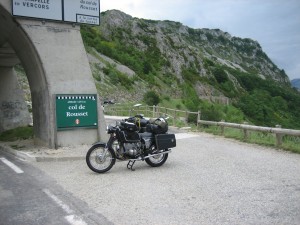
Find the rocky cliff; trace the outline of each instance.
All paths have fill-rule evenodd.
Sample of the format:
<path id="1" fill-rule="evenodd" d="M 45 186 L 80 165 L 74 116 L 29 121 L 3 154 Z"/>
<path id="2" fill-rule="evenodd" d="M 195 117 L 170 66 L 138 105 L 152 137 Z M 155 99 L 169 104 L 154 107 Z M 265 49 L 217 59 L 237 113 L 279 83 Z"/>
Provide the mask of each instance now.
<path id="1" fill-rule="evenodd" d="M 191 83 L 200 98 L 209 99 L 220 99 L 225 102 L 239 94 L 244 89 L 239 79 L 239 75 L 243 74 L 272 80 L 281 85 L 290 86 L 290 82 L 285 72 L 277 67 L 263 51 L 258 42 L 247 38 L 232 37 L 229 33 L 216 29 L 193 29 L 178 22 L 168 21 L 157 21 L 134 18 L 120 11 L 113 10 L 101 13 L 101 25 L 97 27 L 83 27 L 82 32 L 86 46 L 93 47 L 94 51 L 88 51 L 95 56 L 95 52 L 98 52 L 96 57 L 101 58 L 102 64 L 97 72 L 94 60 L 93 70 L 102 78 L 102 84 L 107 85 L 104 68 L 113 65 L 119 65 L 115 69 L 130 78 L 135 77 L 135 83 L 144 87 L 137 90 L 157 89 L 164 90 L 160 93 L 176 98 L 183 95 L 180 85 L 187 82 Z M 126 96 L 122 91 L 111 95 L 119 101 Z M 138 97 L 140 91 L 127 91 L 128 97 Z M 106 96 L 107 89 L 101 93 Z"/>

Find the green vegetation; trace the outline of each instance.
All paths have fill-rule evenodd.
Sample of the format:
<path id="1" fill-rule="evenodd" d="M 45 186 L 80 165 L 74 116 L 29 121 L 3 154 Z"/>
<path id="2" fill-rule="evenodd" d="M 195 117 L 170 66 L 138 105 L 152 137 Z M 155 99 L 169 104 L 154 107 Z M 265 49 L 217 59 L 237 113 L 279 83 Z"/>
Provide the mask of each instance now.
<path id="1" fill-rule="evenodd" d="M 281 126 L 287 128 L 300 129 L 300 96 L 298 92 L 293 89 L 289 87 L 279 85 L 272 80 L 264 80 L 254 75 L 239 73 L 236 77 L 240 82 L 243 86 L 247 92 L 240 96 L 235 106 L 241 109 L 247 117 L 253 123 L 257 125 L 270 126 L 274 126 L 277 124 L 283 125 Z"/>
<path id="2" fill-rule="evenodd" d="M 159 105 L 167 108 L 181 110 L 185 110 L 187 109 L 185 105 L 183 103 L 182 99 L 170 99 L 170 97 L 166 96 L 165 96 L 161 98 L 161 103 L 160 101 Z"/>
<path id="3" fill-rule="evenodd" d="M 103 72 L 108 76 L 111 82 L 111 83 L 115 84 L 119 84 L 123 86 L 128 89 L 131 89 L 133 84 L 134 84 L 134 78 L 132 79 L 129 78 L 125 75 L 117 70 L 114 66 L 108 65 L 107 67 L 103 68 Z"/>
<path id="4" fill-rule="evenodd" d="M 156 92 L 152 91 L 148 91 L 144 96 L 143 99 L 146 104 L 150 106 L 157 105 L 158 105 L 158 104 L 161 100 L 159 96 Z"/>
<path id="5" fill-rule="evenodd" d="M 133 45 L 130 45 L 124 41 L 123 35 L 128 35 L 125 30 L 121 28 L 117 29 L 114 33 L 114 40 L 109 41 L 104 38 L 101 34 L 97 27 L 82 25 L 81 30 L 82 37 L 86 46 L 93 47 L 99 52 L 111 58 L 116 60 L 134 70 L 137 74 L 141 78 L 147 81 L 156 85 L 150 75 L 156 75 L 159 70 L 161 66 L 166 64 L 166 60 L 163 59 L 157 46 L 156 39 L 150 36 L 142 35 L 135 37 L 140 40 L 147 46 L 147 50 L 145 52 L 138 49 Z"/>
<path id="6" fill-rule="evenodd" d="M 260 76 L 264 68 L 260 62 L 266 62 L 272 65 L 268 68 L 276 70 L 278 75 L 286 76 L 285 72 L 280 70 L 271 62 L 258 43 L 250 39 L 245 39 L 233 37 L 229 40 L 221 30 L 197 29 L 187 28 L 188 33 L 176 36 L 176 32 L 183 26 L 179 23 L 167 21 L 165 27 L 161 28 L 161 32 L 167 32 L 157 39 L 158 30 L 156 26 L 159 22 L 146 20 L 140 20 L 135 18 L 134 22 L 130 22 L 125 26 L 111 26 L 109 32 L 101 30 L 101 26 L 97 27 L 81 25 L 81 32 L 84 43 L 88 48 L 92 47 L 101 53 L 132 69 L 140 79 L 147 83 L 148 92 L 149 96 L 142 98 L 147 105 L 155 105 L 159 103 L 162 106 L 166 105 L 171 108 L 184 109 L 195 112 L 201 111 L 201 119 L 207 120 L 233 122 L 239 123 L 245 121 L 256 125 L 272 127 L 279 124 L 284 128 L 300 129 L 300 94 L 285 82 L 278 82 L 268 77 L 263 80 Z M 212 86 L 216 93 L 216 97 L 223 96 L 230 98 L 232 105 L 226 106 L 201 100 L 197 88 L 197 84 Z M 103 71 L 112 84 L 119 84 L 129 90 L 135 90 L 134 80 L 119 72 L 112 66 L 108 65 Z M 161 53 L 161 46 L 177 52 L 176 57 L 185 63 L 181 64 L 181 75 L 176 74 L 171 64 L 173 60 L 165 53 Z M 238 64 L 244 68 L 243 72 L 239 69 L 232 67 L 227 64 L 221 64 L 219 59 L 225 59 L 229 62 L 234 62 L 233 58 L 236 53 L 237 59 L 242 60 Z M 132 32 L 135 21 L 141 32 Z M 174 89 L 179 90 L 174 96 L 164 97 L 168 93 L 175 93 Z M 193 114 L 189 119 L 190 122 L 195 123 L 196 118 Z M 175 97 L 178 101 L 174 103 L 169 100 Z M 199 71 L 205 71 L 206 76 L 200 75 Z M 158 93 L 150 92 L 153 90 L 163 90 Z M 197 56 L 201 56 L 201 60 L 194 60 Z M 99 76 L 95 73 L 95 79 L 99 81 Z M 209 58 L 203 56 L 211 53 Z M 101 89 L 101 84 L 96 86 Z M 186 39 L 188 46 L 184 43 Z M 163 42 L 158 44 L 158 40 Z"/>
<path id="7" fill-rule="evenodd" d="M 201 118 L 202 120 L 215 121 L 219 121 L 223 120 L 227 122 L 240 123 L 244 122 L 245 121 L 245 117 L 243 112 L 239 109 L 231 105 L 214 104 L 207 102 L 203 102 L 201 105 Z"/>
<path id="8" fill-rule="evenodd" d="M 21 127 L 10 130 L 4 131 L 4 132 L 0 134 L 0 141 L 13 141 L 33 138 L 33 127 Z"/>

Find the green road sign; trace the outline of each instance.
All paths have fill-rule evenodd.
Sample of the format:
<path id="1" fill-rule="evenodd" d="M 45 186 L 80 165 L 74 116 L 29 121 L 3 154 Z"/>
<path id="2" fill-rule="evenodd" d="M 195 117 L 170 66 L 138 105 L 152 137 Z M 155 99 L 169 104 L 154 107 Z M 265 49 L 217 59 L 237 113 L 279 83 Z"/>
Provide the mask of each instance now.
<path id="1" fill-rule="evenodd" d="M 63 129 L 68 129 L 88 127 L 91 128 L 97 128 L 98 123 L 97 110 L 97 94 L 56 94 L 56 116 L 57 128 L 58 130 Z"/>

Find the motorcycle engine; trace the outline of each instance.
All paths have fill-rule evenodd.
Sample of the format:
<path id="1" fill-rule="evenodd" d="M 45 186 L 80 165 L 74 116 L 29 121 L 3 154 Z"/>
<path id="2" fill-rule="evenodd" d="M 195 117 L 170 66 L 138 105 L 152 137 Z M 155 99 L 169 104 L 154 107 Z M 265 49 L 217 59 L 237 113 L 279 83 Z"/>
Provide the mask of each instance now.
<path id="1" fill-rule="evenodd" d="M 131 156 L 136 156 L 136 155 L 141 153 L 141 143 L 139 142 L 135 143 L 124 143 L 125 153 L 126 154 L 130 155 Z"/>

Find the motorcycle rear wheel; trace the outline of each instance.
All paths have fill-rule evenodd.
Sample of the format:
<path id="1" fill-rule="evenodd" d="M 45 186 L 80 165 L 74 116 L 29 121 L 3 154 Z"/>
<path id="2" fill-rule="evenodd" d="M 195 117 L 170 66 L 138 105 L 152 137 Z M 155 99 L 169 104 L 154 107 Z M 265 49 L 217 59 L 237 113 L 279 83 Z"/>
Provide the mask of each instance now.
<path id="1" fill-rule="evenodd" d="M 164 164 L 166 161 L 168 157 L 168 153 L 164 154 L 162 154 L 150 157 L 145 159 L 145 162 L 152 167 L 158 167 Z"/>
<path id="2" fill-rule="evenodd" d="M 115 164 L 116 158 L 113 150 L 109 148 L 107 149 L 106 150 L 105 145 L 93 145 L 88 151 L 86 155 L 86 162 L 89 168 L 93 171 L 97 173 L 103 173 L 109 171 L 113 166 Z"/>

